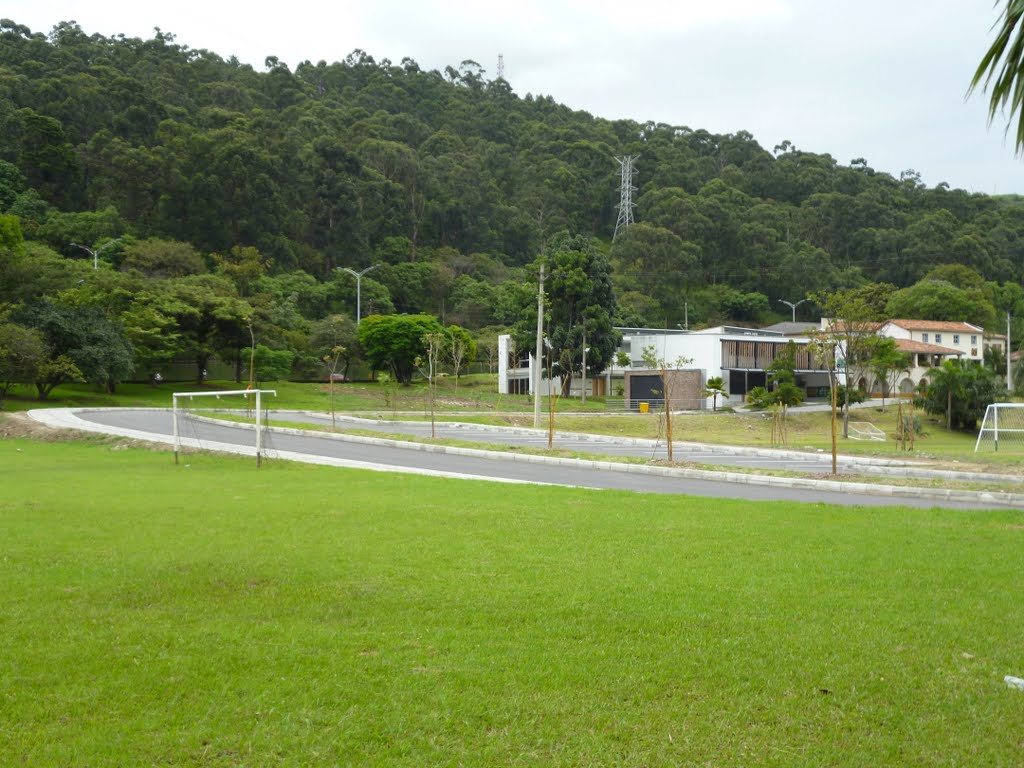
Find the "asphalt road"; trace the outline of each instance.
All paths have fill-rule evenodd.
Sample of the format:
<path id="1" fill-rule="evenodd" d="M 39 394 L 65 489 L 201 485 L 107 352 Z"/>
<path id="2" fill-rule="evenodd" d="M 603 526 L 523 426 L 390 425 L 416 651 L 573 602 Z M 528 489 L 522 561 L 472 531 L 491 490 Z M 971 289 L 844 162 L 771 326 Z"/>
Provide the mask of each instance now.
<path id="1" fill-rule="evenodd" d="M 805 473 L 818 473 L 830 470 L 831 455 L 762 456 L 732 451 L 727 447 L 713 448 L 674 441 L 674 460 L 702 464 L 791 471 Z M 498 445 L 540 448 L 547 448 L 547 434 L 529 430 L 483 426 L 466 423 L 435 422 L 435 437 Z M 559 449 L 612 456 L 624 456 L 651 459 L 667 459 L 666 442 L 637 440 L 632 444 L 602 438 L 599 434 L 577 437 L 556 434 L 553 445 Z M 420 437 L 431 437 L 430 422 L 404 421 L 382 421 L 345 416 L 337 418 L 340 428 L 355 428 L 385 433 L 414 435 Z M 300 422 L 326 426 L 332 424 L 330 415 L 292 412 L 271 412 L 271 418 L 280 421 Z"/>
<path id="2" fill-rule="evenodd" d="M 782 501 L 867 506 L 890 505 L 963 509 L 986 508 L 983 503 L 902 497 L 898 498 L 850 492 L 763 485 L 595 469 L 591 467 L 509 460 L 498 452 L 491 458 L 427 451 L 410 446 L 368 444 L 309 433 L 298 435 L 275 432 L 269 434 L 265 446 L 269 456 L 275 451 L 288 453 L 297 457 L 326 457 L 391 471 L 409 471 L 455 475 L 486 480 L 498 480 L 653 493 L 746 499 L 754 501 Z M 136 409 L 109 409 L 77 413 L 77 417 L 98 428 L 107 427 L 146 433 L 167 440 L 173 432 L 171 412 Z M 229 424 L 216 424 L 185 418 L 180 429 L 183 437 L 198 440 L 201 446 L 214 449 L 217 443 L 240 446 L 254 446 L 254 431 Z M 595 453 L 605 452 L 605 445 L 587 441 L 588 449 Z"/>

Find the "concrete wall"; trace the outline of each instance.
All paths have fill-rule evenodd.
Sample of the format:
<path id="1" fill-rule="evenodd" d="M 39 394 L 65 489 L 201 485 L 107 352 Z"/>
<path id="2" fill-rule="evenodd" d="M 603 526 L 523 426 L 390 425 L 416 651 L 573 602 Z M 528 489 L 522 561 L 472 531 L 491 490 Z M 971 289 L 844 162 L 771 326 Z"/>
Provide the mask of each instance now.
<path id="1" fill-rule="evenodd" d="M 702 371 L 694 369 L 679 370 L 671 369 L 666 371 L 667 387 L 671 396 L 671 410 L 694 410 L 710 407 L 702 394 L 705 380 Z M 639 371 L 627 371 L 625 377 L 625 397 L 627 401 L 664 401 L 663 384 L 659 371 L 646 369 Z"/>

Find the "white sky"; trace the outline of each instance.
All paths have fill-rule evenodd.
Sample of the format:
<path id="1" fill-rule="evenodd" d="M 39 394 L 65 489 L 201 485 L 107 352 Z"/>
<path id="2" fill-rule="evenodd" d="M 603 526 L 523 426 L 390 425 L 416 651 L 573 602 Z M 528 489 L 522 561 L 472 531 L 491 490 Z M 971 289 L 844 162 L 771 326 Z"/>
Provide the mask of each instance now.
<path id="1" fill-rule="evenodd" d="M 356 48 L 397 63 L 409 56 L 425 69 L 442 70 L 469 58 L 483 65 L 488 78 L 496 76 L 498 53 L 504 54 L 505 76 L 517 94 L 549 94 L 557 101 L 598 116 L 660 122 L 723 133 L 747 130 L 769 151 L 786 138 L 802 150 L 832 154 L 842 165 L 863 156 L 873 168 L 895 174 L 915 168 L 930 187 L 943 181 L 974 192 L 1024 194 L 1024 161 L 1015 157 L 1002 119 L 988 127 L 985 94 L 964 98 L 969 81 L 988 44 L 999 10 L 991 0 L 634 0 L 533 0 L 493 2 L 442 0 L 341 0 L 293 5 L 263 0 L 179 0 L 169 3 L 111 0 L 5 0 L 0 14 L 44 34 L 61 20 L 76 20 L 87 33 L 149 38 L 155 26 L 176 35 L 178 43 L 236 57 L 260 69 L 269 54 L 293 67 L 302 61 L 339 61 Z M 643 161 L 636 169 L 642 183 Z"/>

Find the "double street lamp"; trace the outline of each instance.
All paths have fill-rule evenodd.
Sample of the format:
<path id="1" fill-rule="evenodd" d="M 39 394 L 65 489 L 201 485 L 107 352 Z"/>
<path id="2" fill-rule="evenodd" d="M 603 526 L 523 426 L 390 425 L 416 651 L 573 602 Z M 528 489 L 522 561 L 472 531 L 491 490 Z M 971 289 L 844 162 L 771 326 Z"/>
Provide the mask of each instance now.
<path id="1" fill-rule="evenodd" d="M 809 300 L 805 298 L 795 303 L 790 302 L 785 300 L 779 299 L 779 302 L 785 304 L 791 308 L 792 312 L 792 321 L 796 322 L 795 316 L 796 308 L 803 303 Z"/>
<path id="2" fill-rule="evenodd" d="M 93 257 L 94 265 L 94 270 L 98 270 L 98 255 L 108 248 L 120 242 L 120 238 L 117 239 L 112 240 L 95 250 L 86 246 L 72 242 L 70 245 L 81 249 L 87 252 Z"/>
<path id="3" fill-rule="evenodd" d="M 380 264 L 374 264 L 358 272 L 350 268 L 344 267 L 336 268 L 352 275 L 356 278 L 357 288 L 357 327 L 361 322 L 361 279 L 364 274 L 380 266 Z"/>

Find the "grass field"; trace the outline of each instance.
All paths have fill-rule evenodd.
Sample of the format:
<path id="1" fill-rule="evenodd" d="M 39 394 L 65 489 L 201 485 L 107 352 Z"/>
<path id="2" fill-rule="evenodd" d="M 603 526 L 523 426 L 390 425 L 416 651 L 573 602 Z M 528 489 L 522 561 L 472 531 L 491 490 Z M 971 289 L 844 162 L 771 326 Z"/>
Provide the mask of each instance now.
<path id="1" fill-rule="evenodd" d="M 114 439 L 64 444 L 0 439 L 0 577 L 4 598 L 0 621 L 0 754 L 6 764 L 94 766 L 137 765 L 633 766 L 646 765 L 1014 765 L 1020 760 L 1024 692 L 1006 688 L 1004 674 L 1024 675 L 1019 636 L 1024 613 L 1024 523 L 1018 511 L 975 513 L 738 502 L 467 482 L 272 463 L 257 472 L 246 459 L 200 455 L 175 468 L 167 453 L 125 448 Z"/>
<path id="2" fill-rule="evenodd" d="M 896 429 L 897 413 L 895 405 L 885 408 L 873 407 L 853 410 L 851 421 L 864 421 L 874 424 L 889 437 L 883 442 L 843 439 L 839 423 L 839 454 L 903 458 L 923 458 L 977 464 L 992 471 L 1024 469 L 1024 442 L 1003 443 L 999 454 L 992 454 L 990 443 L 987 451 L 974 452 L 977 434 L 949 431 L 936 420 L 920 414 L 924 433 L 917 436 L 914 452 L 900 452 L 893 437 Z M 759 412 L 735 413 L 686 413 L 673 416 L 675 440 L 718 444 L 772 447 L 772 431 L 770 417 Z M 658 414 L 582 415 L 568 413 L 556 416 L 558 430 L 632 437 L 655 438 L 660 437 L 661 421 Z M 795 412 L 787 417 L 787 442 L 776 447 L 831 451 L 830 413 L 826 412 Z M 532 416 L 494 414 L 475 417 L 475 421 L 523 426 L 532 425 Z"/>
<path id="3" fill-rule="evenodd" d="M 5 411 L 19 411 L 42 407 L 170 407 L 173 392 L 212 391 L 246 389 L 247 383 L 238 384 L 232 381 L 212 381 L 201 385 L 190 382 L 163 383 L 156 387 L 146 384 L 119 384 L 115 394 L 111 395 L 94 386 L 83 384 L 68 384 L 57 387 L 47 401 L 37 401 L 35 387 L 16 386 L 3 404 Z M 403 410 L 429 412 L 428 389 L 421 381 L 409 387 L 356 382 L 335 384 L 334 403 L 337 410 L 371 411 L 384 412 Z M 532 411 L 532 401 L 523 396 L 501 396 L 496 391 L 496 376 L 484 374 L 462 376 L 458 385 L 452 377 L 442 380 L 437 389 L 434 408 L 439 411 L 467 410 L 482 411 L 499 409 L 514 411 Z M 262 382 L 261 388 L 277 390 L 277 397 L 268 398 L 270 408 L 329 410 L 331 402 L 330 386 L 322 382 L 279 382 Z M 603 401 L 588 402 L 588 411 L 604 410 Z"/>

